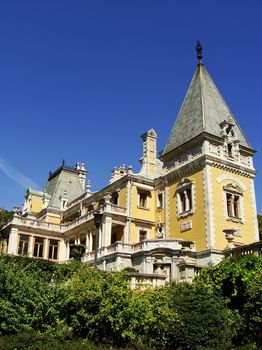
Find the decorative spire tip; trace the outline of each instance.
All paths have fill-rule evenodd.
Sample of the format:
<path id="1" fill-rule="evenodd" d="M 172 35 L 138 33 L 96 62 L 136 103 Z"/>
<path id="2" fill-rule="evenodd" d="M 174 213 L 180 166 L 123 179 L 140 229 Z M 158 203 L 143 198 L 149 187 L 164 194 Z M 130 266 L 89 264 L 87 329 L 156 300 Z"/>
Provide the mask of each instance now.
<path id="1" fill-rule="evenodd" d="M 198 64 L 202 64 L 202 47 L 200 41 L 198 40 L 196 44 L 196 50 L 197 54 Z"/>

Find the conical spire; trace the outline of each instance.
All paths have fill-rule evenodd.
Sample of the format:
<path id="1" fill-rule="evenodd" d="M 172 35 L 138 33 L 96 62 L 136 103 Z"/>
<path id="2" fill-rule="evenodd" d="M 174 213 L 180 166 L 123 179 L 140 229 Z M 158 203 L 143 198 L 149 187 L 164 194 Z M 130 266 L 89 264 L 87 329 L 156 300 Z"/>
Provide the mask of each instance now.
<path id="1" fill-rule="evenodd" d="M 178 147 L 203 133 L 206 133 L 214 136 L 221 137 L 221 123 L 229 119 L 233 120 L 235 125 L 234 129 L 241 146 L 252 149 L 229 108 L 205 68 L 202 63 L 202 48 L 199 42 L 196 48 L 199 62 L 196 70 L 180 110 L 177 118 L 170 135 L 167 143 L 162 154 L 164 155 Z"/>

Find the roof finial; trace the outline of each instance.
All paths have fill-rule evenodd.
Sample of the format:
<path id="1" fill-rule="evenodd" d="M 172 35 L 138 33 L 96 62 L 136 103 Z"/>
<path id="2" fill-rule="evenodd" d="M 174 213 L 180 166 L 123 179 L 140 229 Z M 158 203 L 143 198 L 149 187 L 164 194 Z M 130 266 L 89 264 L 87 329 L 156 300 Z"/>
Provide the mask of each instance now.
<path id="1" fill-rule="evenodd" d="M 198 39 L 196 46 L 196 50 L 197 54 L 198 64 L 202 64 L 202 47 L 200 42 Z"/>

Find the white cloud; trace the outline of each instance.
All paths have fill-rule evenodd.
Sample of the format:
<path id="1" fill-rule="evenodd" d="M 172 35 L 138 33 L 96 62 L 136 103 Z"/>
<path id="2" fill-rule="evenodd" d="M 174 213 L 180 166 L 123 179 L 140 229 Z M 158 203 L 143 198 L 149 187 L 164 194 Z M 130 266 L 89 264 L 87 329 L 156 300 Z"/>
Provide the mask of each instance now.
<path id="1" fill-rule="evenodd" d="M 31 188 L 38 189 L 39 187 L 35 182 L 28 177 L 24 175 L 9 164 L 4 160 L 5 159 L 0 158 L 0 171 L 1 169 L 3 173 L 15 182 L 26 189 Z"/>

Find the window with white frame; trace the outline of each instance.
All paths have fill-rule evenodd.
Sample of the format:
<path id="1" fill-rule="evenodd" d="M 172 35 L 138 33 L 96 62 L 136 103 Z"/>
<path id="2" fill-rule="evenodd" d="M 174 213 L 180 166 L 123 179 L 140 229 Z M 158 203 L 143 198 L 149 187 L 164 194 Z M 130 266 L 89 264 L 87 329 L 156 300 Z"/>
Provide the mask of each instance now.
<path id="1" fill-rule="evenodd" d="M 242 214 L 241 211 L 243 192 L 238 186 L 231 184 L 224 187 L 226 202 L 226 213 L 228 218 L 231 219 L 236 219 L 240 220 L 242 218 Z"/>
<path id="2" fill-rule="evenodd" d="M 151 196 L 151 192 L 149 191 L 144 190 L 140 189 L 138 189 L 138 207 L 141 208 L 148 209 L 149 207 L 149 197 Z"/>
<path id="3" fill-rule="evenodd" d="M 193 213 L 194 209 L 193 194 L 194 187 L 193 185 L 193 181 L 192 181 L 188 179 L 182 179 L 177 186 L 176 192 L 177 208 L 177 216 L 179 217 L 183 217 Z"/>
<path id="4" fill-rule="evenodd" d="M 39 237 L 35 237 L 34 247 L 33 256 L 35 257 L 42 258 L 43 256 L 44 239 L 44 238 Z"/>
<path id="5" fill-rule="evenodd" d="M 164 194 L 161 190 L 161 192 L 158 192 L 157 195 L 157 207 L 158 209 L 162 209 L 164 206 Z"/>
<path id="6" fill-rule="evenodd" d="M 57 260 L 58 258 L 58 251 L 59 241 L 57 240 L 52 240 L 52 238 L 49 242 L 49 247 L 48 258 L 53 260 Z"/>
<path id="7" fill-rule="evenodd" d="M 19 241 L 18 254 L 25 255 L 29 254 L 28 253 L 29 240 L 29 236 L 28 235 L 20 234 L 19 237 Z"/>

